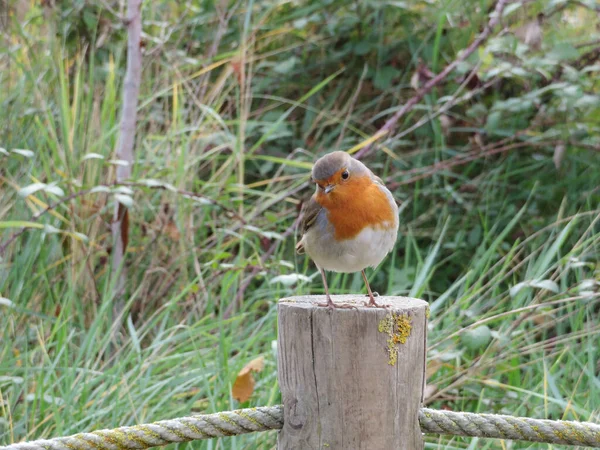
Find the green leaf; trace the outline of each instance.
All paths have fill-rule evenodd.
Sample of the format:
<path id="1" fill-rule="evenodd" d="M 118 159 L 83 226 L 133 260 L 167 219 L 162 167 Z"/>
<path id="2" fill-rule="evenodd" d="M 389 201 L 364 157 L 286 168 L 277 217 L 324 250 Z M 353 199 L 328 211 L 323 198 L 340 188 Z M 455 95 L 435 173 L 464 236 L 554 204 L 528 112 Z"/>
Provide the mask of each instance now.
<path id="1" fill-rule="evenodd" d="M 19 154 L 21 155 L 28 158 L 32 158 L 34 156 L 34 152 L 30 150 L 22 149 L 14 149 L 10 151 L 13 153 Z"/>
<path id="2" fill-rule="evenodd" d="M 46 183 L 34 183 L 20 189 L 18 193 L 19 193 L 19 195 L 23 197 L 27 197 L 37 192 L 42 190 L 46 187 Z"/>
<path id="3" fill-rule="evenodd" d="M 419 270 L 413 286 L 410 291 L 409 296 L 418 299 L 425 289 L 427 281 L 433 274 L 433 266 L 450 222 L 448 217 L 434 247 L 427 257 L 422 268 Z"/>
<path id="4" fill-rule="evenodd" d="M 293 285 L 310 281 L 310 278 L 304 275 L 296 273 L 289 274 L 279 275 L 269 280 L 269 284 L 274 284 L 279 283 L 286 287 L 292 286 Z"/>
<path id="5" fill-rule="evenodd" d="M 274 71 L 281 74 L 285 74 L 288 73 L 293 70 L 299 60 L 297 57 L 293 56 L 275 65 L 273 68 Z"/>
<path id="6" fill-rule="evenodd" d="M 552 245 L 547 251 L 543 253 L 536 263 L 531 272 L 532 278 L 537 279 L 543 276 L 557 256 L 560 249 L 570 234 L 576 222 L 576 216 L 565 226 Z"/>
<path id="7" fill-rule="evenodd" d="M 86 8 L 83 12 L 83 21 L 85 24 L 88 30 L 92 31 L 96 29 L 98 24 L 98 17 L 87 9 Z"/>
<path id="8" fill-rule="evenodd" d="M 510 288 L 509 295 L 513 298 L 517 296 L 522 289 L 529 287 L 534 288 L 545 289 L 555 293 L 559 293 L 559 287 L 556 282 L 546 279 L 548 280 L 533 280 L 521 282 Z"/>
<path id="9" fill-rule="evenodd" d="M 393 79 L 400 76 L 401 72 L 393 67 L 391 66 L 385 66 L 376 71 L 376 73 L 374 81 L 374 85 L 379 89 L 384 90 L 390 88 L 392 84 Z"/>
<path id="10" fill-rule="evenodd" d="M 361 56 L 365 55 L 371 51 L 372 47 L 371 43 L 365 40 L 361 41 L 355 45 L 353 50 L 356 55 Z"/>
<path id="11" fill-rule="evenodd" d="M 485 128 L 489 131 L 493 131 L 499 129 L 502 118 L 502 113 L 499 111 L 492 111 L 487 117 Z"/>
<path id="12" fill-rule="evenodd" d="M 311 170 L 313 165 L 312 163 L 277 157 L 265 155 L 257 155 L 249 158 L 248 159 L 268 161 L 279 164 L 287 166 L 294 167 Z"/>
<path id="13" fill-rule="evenodd" d="M 491 340 L 492 336 L 491 331 L 486 325 L 483 325 L 473 329 L 467 330 L 461 335 L 461 341 L 464 346 L 468 349 L 474 351 L 478 350 L 487 346 Z"/>
<path id="14" fill-rule="evenodd" d="M 115 199 L 120 203 L 129 208 L 133 207 L 134 202 L 132 197 L 128 195 L 120 194 L 115 194 Z"/>
<path id="15" fill-rule="evenodd" d="M 334 79 L 345 70 L 342 68 L 319 83 L 297 101 L 294 105 L 284 112 L 276 122 L 274 122 L 268 132 L 264 133 L 261 137 L 249 150 L 246 155 L 247 156 L 252 155 L 270 136 L 285 120 L 296 108 L 325 87 Z"/>
<path id="16" fill-rule="evenodd" d="M 579 57 L 579 52 L 574 46 L 566 42 L 562 42 L 558 44 L 548 53 L 547 57 L 560 61 L 569 60 L 575 59 Z"/>
<path id="17" fill-rule="evenodd" d="M 81 161 L 83 161 L 91 159 L 104 159 L 104 156 L 100 154 L 91 152 L 85 155 L 81 158 Z"/>
<path id="18" fill-rule="evenodd" d="M 522 6 L 522 2 L 515 2 L 517 3 L 510 4 L 506 6 L 503 12 L 502 16 L 505 17 L 506 17 L 518 9 Z"/>
<path id="19" fill-rule="evenodd" d="M 39 223 L 26 221 L 3 221 L 5 222 L 0 222 L 0 228 L 30 228 L 43 229 L 44 225 Z"/>

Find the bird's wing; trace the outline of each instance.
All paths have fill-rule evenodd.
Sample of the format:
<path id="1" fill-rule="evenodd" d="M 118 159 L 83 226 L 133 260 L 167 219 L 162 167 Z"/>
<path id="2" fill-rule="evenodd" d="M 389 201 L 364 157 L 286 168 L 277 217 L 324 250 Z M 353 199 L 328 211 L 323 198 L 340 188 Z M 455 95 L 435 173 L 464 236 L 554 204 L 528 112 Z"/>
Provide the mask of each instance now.
<path id="1" fill-rule="evenodd" d="M 308 202 L 304 205 L 301 213 L 302 215 L 302 219 L 300 224 L 300 228 L 302 235 L 306 234 L 306 233 L 315 222 L 318 215 L 322 208 L 322 207 L 316 200 L 314 194 Z M 300 240 L 296 246 L 296 251 L 301 254 L 304 250 L 303 240 Z"/>
<path id="2" fill-rule="evenodd" d="M 303 218 L 301 222 L 301 226 L 302 234 L 305 234 L 308 229 L 313 225 L 316 219 L 319 212 L 321 211 L 322 207 L 316 200 L 315 196 L 313 195 L 308 202 L 304 205 L 302 213 L 303 214 Z"/>

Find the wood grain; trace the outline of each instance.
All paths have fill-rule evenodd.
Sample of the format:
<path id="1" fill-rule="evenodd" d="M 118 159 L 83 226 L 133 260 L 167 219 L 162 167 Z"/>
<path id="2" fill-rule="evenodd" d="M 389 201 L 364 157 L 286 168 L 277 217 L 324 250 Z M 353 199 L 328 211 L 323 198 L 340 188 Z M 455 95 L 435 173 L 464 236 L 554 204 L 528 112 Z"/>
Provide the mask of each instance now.
<path id="1" fill-rule="evenodd" d="M 332 296 L 335 303 L 354 304 L 356 308 L 331 310 L 316 305 L 326 301 L 324 296 L 293 297 L 280 300 L 278 307 L 278 378 L 284 406 L 284 426 L 278 437 L 278 449 L 337 449 L 418 450 L 424 447 L 418 420 L 418 412 L 421 405 L 424 379 L 427 303 L 421 300 L 402 297 L 378 297 L 377 301 L 387 308 L 367 308 L 361 305 L 369 299 L 359 295 L 346 296 Z"/>

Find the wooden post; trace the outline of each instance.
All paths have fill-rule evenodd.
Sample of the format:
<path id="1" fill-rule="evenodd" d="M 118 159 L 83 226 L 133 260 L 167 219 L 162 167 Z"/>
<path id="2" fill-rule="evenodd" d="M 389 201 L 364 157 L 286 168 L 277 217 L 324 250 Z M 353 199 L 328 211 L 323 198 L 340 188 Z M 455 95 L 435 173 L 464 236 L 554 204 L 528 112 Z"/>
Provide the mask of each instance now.
<path id="1" fill-rule="evenodd" d="M 310 449 L 343 450 L 355 449 L 384 450 L 418 450 L 424 447 L 418 420 L 418 412 L 421 405 L 424 382 L 427 303 L 421 300 L 403 297 L 378 297 L 376 301 L 387 308 L 368 308 L 361 305 L 369 299 L 359 295 L 332 296 L 335 303 L 346 303 L 356 305 L 357 309 L 337 309 L 332 311 L 316 305 L 326 301 L 324 296 L 293 297 L 280 300 L 278 307 L 278 378 L 284 406 L 284 426 L 278 437 L 278 450 L 306 450 Z"/>

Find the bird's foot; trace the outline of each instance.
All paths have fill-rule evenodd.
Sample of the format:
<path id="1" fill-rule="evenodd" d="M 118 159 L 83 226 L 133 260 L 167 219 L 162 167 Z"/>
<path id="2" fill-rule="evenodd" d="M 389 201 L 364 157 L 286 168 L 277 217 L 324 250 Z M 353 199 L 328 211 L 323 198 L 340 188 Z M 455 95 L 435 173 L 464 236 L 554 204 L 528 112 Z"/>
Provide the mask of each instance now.
<path id="1" fill-rule="evenodd" d="M 369 297 L 369 301 L 364 303 L 365 307 L 380 308 L 386 308 L 387 306 L 379 304 L 375 301 L 375 297 L 379 297 L 379 295 L 377 292 L 373 292 L 372 295 L 368 294 L 365 296 Z"/>
<path id="2" fill-rule="evenodd" d="M 326 303 L 318 303 L 317 306 L 322 307 L 327 307 L 331 312 L 335 309 L 356 309 L 358 308 L 354 305 L 348 304 L 336 304 L 332 301 L 330 297 L 328 295 Z"/>

